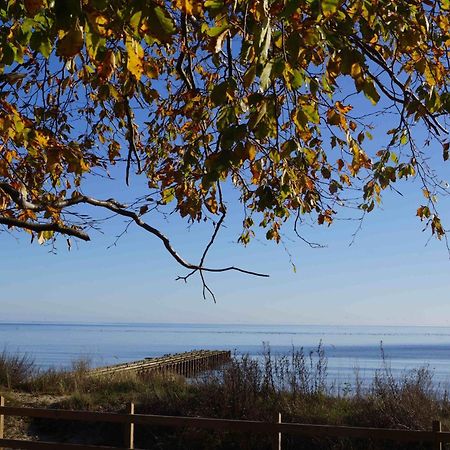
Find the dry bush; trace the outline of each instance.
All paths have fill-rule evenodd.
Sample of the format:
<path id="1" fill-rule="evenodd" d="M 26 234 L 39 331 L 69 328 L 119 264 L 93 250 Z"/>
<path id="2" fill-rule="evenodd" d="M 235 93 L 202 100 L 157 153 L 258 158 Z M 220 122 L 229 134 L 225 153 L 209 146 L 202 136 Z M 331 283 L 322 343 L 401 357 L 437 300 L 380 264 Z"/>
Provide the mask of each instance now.
<path id="1" fill-rule="evenodd" d="M 36 373 L 36 367 L 33 358 L 27 354 L 14 354 L 5 349 L 4 348 L 0 356 L 0 385 L 9 389 L 18 387 L 19 386 L 31 378 Z"/>

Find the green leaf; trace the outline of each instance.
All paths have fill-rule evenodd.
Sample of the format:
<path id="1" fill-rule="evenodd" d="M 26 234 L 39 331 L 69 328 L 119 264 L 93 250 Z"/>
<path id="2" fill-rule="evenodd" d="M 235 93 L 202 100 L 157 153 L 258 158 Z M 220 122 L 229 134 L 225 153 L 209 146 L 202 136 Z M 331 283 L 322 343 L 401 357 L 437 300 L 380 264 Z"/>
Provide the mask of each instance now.
<path id="1" fill-rule="evenodd" d="M 152 9 L 148 10 L 147 13 L 150 25 L 150 32 L 152 36 L 161 42 L 170 42 L 172 39 L 172 35 L 176 32 L 176 27 L 174 21 L 162 7 L 157 6 Z"/>
<path id="2" fill-rule="evenodd" d="M 224 3 L 223 0 L 206 0 L 204 4 L 205 8 L 213 10 L 220 9 L 224 7 Z"/>
<path id="3" fill-rule="evenodd" d="M 228 87 L 228 83 L 227 82 L 223 82 L 215 86 L 211 92 L 210 97 L 214 105 L 217 106 L 227 103 L 226 98 L 226 92 Z"/>
<path id="4" fill-rule="evenodd" d="M 304 83 L 304 77 L 302 73 L 302 72 L 297 69 L 293 69 L 292 71 L 291 80 L 290 79 L 292 89 L 297 89 L 301 87 Z"/>
<path id="5" fill-rule="evenodd" d="M 264 100 L 256 109 L 251 115 L 248 122 L 248 128 L 252 130 L 255 128 L 266 114 L 267 110 L 267 104 Z"/>
<path id="6" fill-rule="evenodd" d="M 259 50 L 258 54 L 258 58 L 261 63 L 263 63 L 267 60 L 268 54 L 270 48 L 272 31 L 271 29 L 270 22 L 268 18 L 263 21 L 259 38 L 258 50 Z"/>
<path id="7" fill-rule="evenodd" d="M 14 62 L 16 53 L 16 49 L 10 44 L 8 43 L 2 47 L 3 53 L 1 60 L 1 63 L 7 66 L 12 65 Z"/>
<path id="8" fill-rule="evenodd" d="M 42 231 L 38 233 L 38 242 L 41 246 L 42 245 L 47 241 L 53 237 L 54 233 L 55 232 L 51 231 L 45 230 L 47 231 Z"/>
<path id="9" fill-rule="evenodd" d="M 68 29 L 73 28 L 81 14 L 81 2 L 78 0 L 54 0 L 54 10 L 55 14 L 56 24 L 59 29 Z"/>
<path id="10" fill-rule="evenodd" d="M 167 188 L 169 189 L 165 189 L 162 193 L 162 202 L 165 204 L 170 203 L 175 197 L 175 192 L 173 188 Z"/>
<path id="11" fill-rule="evenodd" d="M 106 42 L 105 38 L 102 37 L 97 34 L 90 31 L 90 27 L 87 27 L 87 31 L 85 36 L 85 40 L 86 48 L 91 59 L 95 61 L 95 60 L 99 59 L 99 50 L 104 50 Z"/>
<path id="12" fill-rule="evenodd" d="M 303 112 L 308 120 L 309 121 L 313 123 L 318 124 L 320 121 L 320 119 L 318 111 L 317 106 L 315 103 L 311 103 L 303 106 Z"/>
<path id="13" fill-rule="evenodd" d="M 244 85 L 245 88 L 249 88 L 252 84 L 255 78 L 256 72 L 256 65 L 254 64 L 252 64 L 247 70 L 244 75 L 243 77 Z"/>
<path id="14" fill-rule="evenodd" d="M 327 15 L 332 14 L 336 12 L 339 6 L 340 0 L 322 0 L 321 3 L 321 7 L 324 14 Z"/>
<path id="15" fill-rule="evenodd" d="M 208 36 L 213 37 L 217 37 L 229 28 L 229 25 L 227 24 L 223 24 L 225 25 L 209 28 L 207 32 L 206 32 Z"/>
<path id="16" fill-rule="evenodd" d="M 272 62 L 268 62 L 265 66 L 260 76 L 260 89 L 263 93 L 268 87 L 270 82 L 270 77 L 272 70 Z"/>
<path id="17" fill-rule="evenodd" d="M 376 105 L 380 99 L 380 96 L 376 89 L 372 80 L 366 80 L 363 85 L 363 91 L 366 97 L 370 100 L 373 105 Z"/>
<path id="18" fill-rule="evenodd" d="M 90 6 L 94 7 L 96 10 L 101 11 L 102 11 L 107 8 L 108 4 L 109 4 L 109 0 L 90 0 Z"/>
<path id="19" fill-rule="evenodd" d="M 30 47 L 32 50 L 39 51 L 46 59 L 50 56 L 52 49 L 52 44 L 47 33 L 40 31 L 36 31 L 31 35 L 30 42 Z"/>

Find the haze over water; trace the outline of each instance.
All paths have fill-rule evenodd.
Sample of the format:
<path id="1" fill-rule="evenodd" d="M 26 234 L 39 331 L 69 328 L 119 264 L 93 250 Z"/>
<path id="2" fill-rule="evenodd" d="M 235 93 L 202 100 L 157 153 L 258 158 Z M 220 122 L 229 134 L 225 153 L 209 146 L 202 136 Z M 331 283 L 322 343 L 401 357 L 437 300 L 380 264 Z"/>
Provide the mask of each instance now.
<path id="1" fill-rule="evenodd" d="M 239 354 L 262 355 L 264 343 L 269 345 L 273 354 L 284 354 L 292 352 L 293 346 L 297 348 L 303 347 L 307 354 L 322 342 L 328 361 L 328 381 L 342 383 L 354 381 L 356 367 L 362 379 L 371 379 L 375 371 L 382 367 L 380 345 L 382 341 L 385 354 L 394 374 L 399 374 L 403 371 L 428 366 L 434 373 L 434 381 L 445 387 L 450 381 L 450 327 L 321 326 L 307 325 L 222 325 L 192 324 L 77 324 L 0 323 L 0 349 L 4 348 L 13 353 L 17 352 L 30 354 L 40 367 L 70 367 L 72 361 L 81 358 L 88 358 L 95 367 L 197 349 L 219 349 L 235 351 Z"/>

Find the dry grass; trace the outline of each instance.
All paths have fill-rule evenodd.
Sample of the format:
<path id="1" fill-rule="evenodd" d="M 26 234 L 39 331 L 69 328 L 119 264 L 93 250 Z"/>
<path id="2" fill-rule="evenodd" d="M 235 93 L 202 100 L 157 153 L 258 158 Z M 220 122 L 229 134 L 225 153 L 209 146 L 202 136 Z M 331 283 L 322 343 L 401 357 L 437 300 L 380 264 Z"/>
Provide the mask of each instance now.
<path id="1" fill-rule="evenodd" d="M 270 348 L 266 347 L 262 362 L 246 355 L 234 357 L 228 365 L 219 370 L 188 381 L 180 377 L 144 376 L 130 373 L 104 377 L 90 376 L 88 361 L 78 361 L 70 371 L 53 370 L 37 371 L 28 359 L 15 358 L 4 353 L 1 364 L 4 375 L 0 380 L 1 385 L 40 395 L 49 394 L 66 396 L 53 407 L 109 411 L 123 411 L 127 402 L 136 402 L 136 412 L 143 413 L 265 420 L 273 420 L 278 411 L 282 412 L 284 421 L 293 422 L 402 428 L 407 429 L 429 429 L 433 419 L 443 420 L 445 429 L 450 427 L 450 406 L 446 394 L 438 390 L 433 383 L 431 371 L 425 367 L 405 373 L 399 377 L 394 377 L 382 351 L 380 367 L 370 385 L 363 388 L 359 380 L 355 380 L 355 389 L 333 390 L 327 378 L 327 358 L 320 344 L 315 351 L 306 353 L 301 349 L 293 349 L 290 355 L 282 356 L 271 355 Z M 138 448 L 161 448 L 231 449 L 235 448 L 258 449 L 270 448 L 270 439 L 266 436 L 245 436 L 244 444 L 235 444 L 243 439 L 235 435 L 194 430 L 173 430 L 138 427 L 136 438 Z M 82 424 L 50 425 L 40 422 L 38 427 L 46 438 L 51 430 L 58 431 L 59 438 L 76 440 L 77 436 L 89 434 L 97 437 L 91 442 L 115 444 L 122 434 L 113 428 L 87 426 Z M 314 441 L 285 436 L 285 449 L 367 449 L 396 448 L 421 449 L 420 445 L 401 447 L 387 443 L 378 444 L 366 442 L 326 440 Z M 19 374 L 15 380 L 12 374 Z"/>
<path id="2" fill-rule="evenodd" d="M 29 379 L 34 375 L 36 368 L 34 361 L 29 355 L 25 354 L 21 355 L 12 353 L 5 348 L 0 355 L 0 386 L 4 386 L 10 389 L 18 387 Z"/>

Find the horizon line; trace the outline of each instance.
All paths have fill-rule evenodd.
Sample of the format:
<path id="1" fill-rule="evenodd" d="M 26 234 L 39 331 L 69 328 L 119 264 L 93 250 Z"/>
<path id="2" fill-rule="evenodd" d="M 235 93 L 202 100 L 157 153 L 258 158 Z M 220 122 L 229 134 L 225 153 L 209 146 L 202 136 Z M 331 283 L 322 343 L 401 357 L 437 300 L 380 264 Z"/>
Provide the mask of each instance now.
<path id="1" fill-rule="evenodd" d="M 329 323 L 325 324 L 315 323 L 268 323 L 246 322 L 179 322 L 175 321 L 171 322 L 142 322 L 88 321 L 53 321 L 33 320 L 29 321 L 11 320 L 0 320 L 0 325 L 56 325 L 61 326 L 68 325 L 91 326 L 98 325 L 121 326 L 125 325 L 130 326 L 174 325 L 221 326 L 297 326 L 320 327 L 384 327 L 388 328 L 401 327 L 423 327 L 450 328 L 450 324 L 445 325 L 413 324 L 369 324 L 365 323 L 359 324 L 351 323 L 347 324 Z"/>

